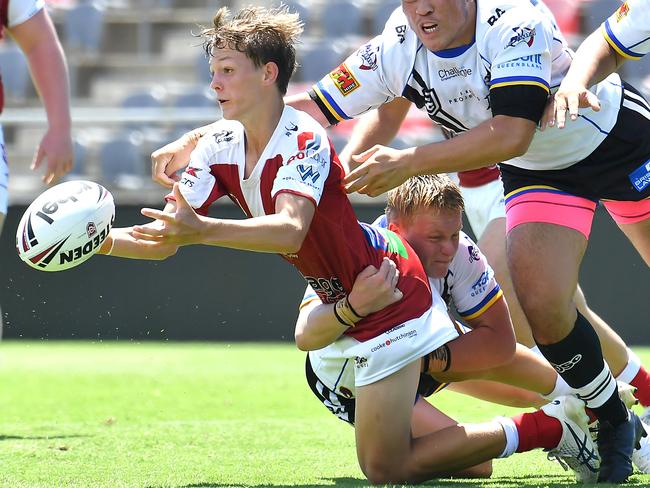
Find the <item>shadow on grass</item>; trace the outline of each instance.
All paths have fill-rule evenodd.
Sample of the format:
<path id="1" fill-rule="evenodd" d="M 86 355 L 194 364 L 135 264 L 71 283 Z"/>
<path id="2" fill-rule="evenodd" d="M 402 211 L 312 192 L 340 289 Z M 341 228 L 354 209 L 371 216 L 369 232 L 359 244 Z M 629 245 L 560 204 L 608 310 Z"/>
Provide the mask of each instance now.
<path id="1" fill-rule="evenodd" d="M 69 435 L 33 436 L 4 435 L 0 435 L 0 441 L 11 440 L 41 440 L 60 439 L 77 438 L 92 437 L 89 435 Z"/>
<path id="2" fill-rule="evenodd" d="M 542 476 L 530 475 L 532 476 L 508 477 L 496 477 L 489 479 L 448 479 L 432 480 L 419 486 L 447 488 L 476 487 L 511 488 L 529 487 L 562 488 L 576 485 L 573 477 L 569 475 L 552 475 Z M 176 488 L 257 488 L 265 487 L 284 488 L 308 488 L 322 486 L 347 487 L 372 487 L 364 478 L 356 478 L 344 477 L 342 478 L 323 478 L 318 482 L 307 485 L 294 484 L 290 485 L 268 483 L 260 484 L 249 484 L 215 483 L 204 482 L 177 486 Z M 163 488 L 159 486 L 149 486 L 146 488 Z M 404 485 L 392 485 L 396 486 L 406 486 Z"/>

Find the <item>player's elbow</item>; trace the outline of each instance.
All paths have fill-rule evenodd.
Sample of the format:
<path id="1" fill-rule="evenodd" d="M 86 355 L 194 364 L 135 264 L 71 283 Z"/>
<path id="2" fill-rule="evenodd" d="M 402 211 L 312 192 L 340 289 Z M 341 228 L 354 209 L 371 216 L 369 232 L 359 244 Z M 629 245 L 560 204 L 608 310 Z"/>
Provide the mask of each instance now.
<path id="1" fill-rule="evenodd" d="M 297 254 L 302 247 L 308 231 L 308 226 L 303 225 L 299 222 L 291 223 L 291 228 L 285 234 L 285 239 L 283 243 L 283 247 L 282 254 Z"/>

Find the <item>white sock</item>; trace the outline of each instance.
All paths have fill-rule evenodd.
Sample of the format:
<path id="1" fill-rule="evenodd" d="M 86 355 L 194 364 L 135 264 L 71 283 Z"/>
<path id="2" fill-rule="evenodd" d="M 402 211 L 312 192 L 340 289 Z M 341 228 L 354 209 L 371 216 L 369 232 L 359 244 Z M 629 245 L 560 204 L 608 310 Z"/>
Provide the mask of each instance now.
<path id="1" fill-rule="evenodd" d="M 504 450 L 497 458 L 505 458 L 510 456 L 515 453 L 519 445 L 519 438 L 517 429 L 513 420 L 507 417 L 497 417 L 493 420 L 498 423 L 502 428 L 506 437 L 506 444 Z"/>
<path id="2" fill-rule="evenodd" d="M 605 363 L 603 368 L 599 374 L 588 384 L 580 388 L 575 389 L 578 397 L 585 401 L 588 407 L 595 408 L 602 406 L 614 393 L 617 389 L 617 384 L 611 373 L 607 364 Z"/>
<path id="3" fill-rule="evenodd" d="M 628 360 L 627 364 L 624 369 L 616 378 L 616 380 L 625 383 L 629 384 L 634 378 L 638 373 L 641 367 L 641 360 L 631 349 L 627 348 Z"/>
<path id="4" fill-rule="evenodd" d="M 557 377 L 554 389 L 547 395 L 540 395 L 544 398 L 548 400 L 553 400 L 561 396 L 570 395 L 575 395 L 575 390 L 567 384 L 565 380 L 558 374 Z"/>

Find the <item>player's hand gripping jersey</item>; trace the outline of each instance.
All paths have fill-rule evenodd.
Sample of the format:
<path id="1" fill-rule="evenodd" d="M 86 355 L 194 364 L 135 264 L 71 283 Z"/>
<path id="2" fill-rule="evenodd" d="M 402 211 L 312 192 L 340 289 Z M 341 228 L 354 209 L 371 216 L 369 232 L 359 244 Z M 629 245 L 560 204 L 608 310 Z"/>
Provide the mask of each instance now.
<path id="1" fill-rule="evenodd" d="M 520 117 L 539 122 L 549 90 L 556 89 L 571 63 L 571 54 L 562 35 L 544 9 L 526 1 L 477 0 L 477 21 L 475 39 L 472 44 L 437 52 L 427 50 L 411 29 L 403 12 L 398 8 L 388 21 L 382 34 L 371 40 L 312 88 L 311 95 L 331 123 L 354 117 L 400 96 L 413 102 L 450 135 L 462 133 L 497 115 Z M 601 101 L 602 107 L 600 112 L 582 111 L 579 120 L 562 130 L 537 131 L 526 154 L 507 162 L 512 165 L 529 169 L 563 169 L 587 157 L 604 139 L 616 121 L 622 95 L 620 78 L 614 74 L 593 89 Z"/>
<path id="2" fill-rule="evenodd" d="M 646 54 L 650 52 L 650 0 L 628 0 L 619 7 L 619 9 L 602 24 L 601 31 L 603 35 L 612 48 L 622 56 L 629 59 L 639 59 Z"/>
<path id="3" fill-rule="evenodd" d="M 310 227 L 300 251 L 296 254 L 282 256 L 299 270 L 324 303 L 333 303 L 349 293 L 357 275 L 368 265 L 380 266 L 384 255 L 394 260 L 400 270 L 399 286 L 405 295 L 402 301 L 370 316 L 348 330 L 347 334 L 361 341 L 374 337 L 397 325 L 420 316 L 431 307 L 431 294 L 425 273 L 419 260 L 410 246 L 395 234 L 385 229 L 378 229 L 358 223 L 350 203 L 340 183 L 344 172 L 322 126 L 306 114 L 287 106 L 275 131 L 250 176 L 244 180 L 245 156 L 244 128 L 239 122 L 223 120 L 218 123 L 215 132 L 202 138 L 191 156 L 190 162 L 182 177 L 181 189 L 190 204 L 200 213 L 205 215 L 210 205 L 222 196 L 228 196 L 251 218 L 275 213 L 275 198 L 281 193 L 286 192 L 302 196 L 312 201 L 316 208 Z"/>

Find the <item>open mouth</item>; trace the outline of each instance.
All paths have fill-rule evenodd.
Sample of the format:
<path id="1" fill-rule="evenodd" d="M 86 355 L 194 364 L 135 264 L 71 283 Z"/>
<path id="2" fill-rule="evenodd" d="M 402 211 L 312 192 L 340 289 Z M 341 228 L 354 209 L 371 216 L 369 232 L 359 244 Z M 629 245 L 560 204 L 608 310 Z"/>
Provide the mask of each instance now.
<path id="1" fill-rule="evenodd" d="M 438 29 L 438 24 L 436 23 L 425 23 L 427 24 L 422 24 L 422 30 L 426 33 L 432 33 L 437 31 Z"/>

